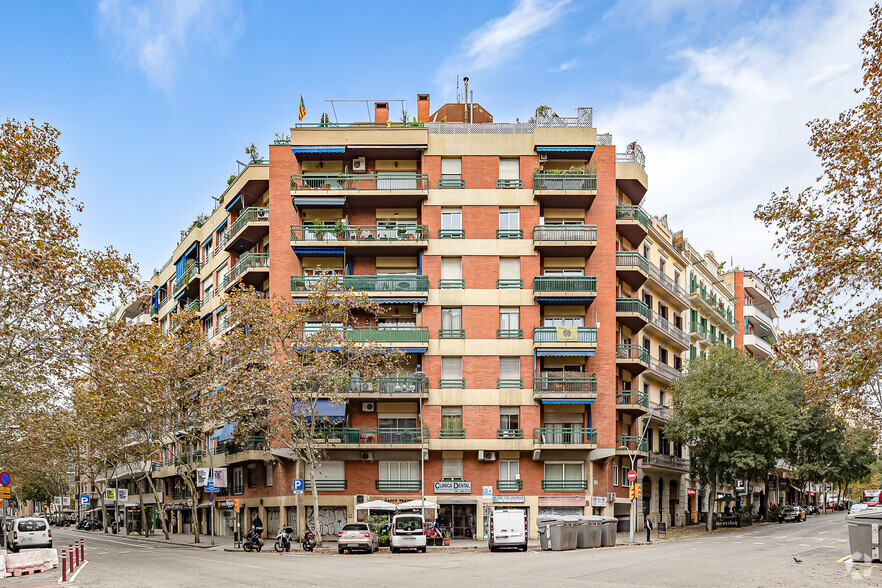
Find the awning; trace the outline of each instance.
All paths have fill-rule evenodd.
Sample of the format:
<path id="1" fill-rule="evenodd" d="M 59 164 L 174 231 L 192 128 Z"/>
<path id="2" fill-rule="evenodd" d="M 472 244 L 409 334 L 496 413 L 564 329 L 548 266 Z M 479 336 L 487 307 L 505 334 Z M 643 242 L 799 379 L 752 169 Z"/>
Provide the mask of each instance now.
<path id="1" fill-rule="evenodd" d="M 587 399 L 542 399 L 542 404 L 565 405 L 593 405 L 595 401 Z"/>
<path id="2" fill-rule="evenodd" d="M 417 298 L 419 297 L 405 298 L 388 298 L 376 297 L 378 301 L 386 303 L 398 303 L 405 304 L 420 303 L 424 303 L 428 302 L 426 297 Z M 368 293 L 369 298 L 371 293 Z"/>
<path id="3" fill-rule="evenodd" d="M 346 406 L 345 402 L 341 404 L 332 403 L 329 399 L 317 399 L 315 406 L 315 414 L 320 420 L 341 421 L 345 420 Z M 311 420 L 312 414 L 310 403 L 296 401 L 293 405 L 293 413 L 307 420 Z"/>
<path id="4" fill-rule="evenodd" d="M 536 151 L 540 153 L 545 152 L 592 152 L 596 149 L 594 147 L 584 146 L 572 146 L 568 147 L 562 146 L 554 146 L 550 147 L 535 147 Z"/>
<path id="5" fill-rule="evenodd" d="M 299 153 L 345 153 L 346 149 L 344 146 L 292 146 L 292 153 L 296 154 Z"/>
<path id="6" fill-rule="evenodd" d="M 589 303 L 594 301 L 595 297 L 582 297 L 576 298 L 574 297 L 560 298 L 539 296 L 535 298 L 539 302 L 585 302 Z"/>
<path id="7" fill-rule="evenodd" d="M 536 355 L 540 357 L 561 357 L 576 356 L 591 357 L 595 355 L 595 349 L 536 349 Z"/>
<path id="8" fill-rule="evenodd" d="M 309 248 L 295 247 L 294 249 L 295 253 L 321 254 L 336 255 L 340 255 L 344 254 L 344 248 Z"/>
<path id="9" fill-rule="evenodd" d="M 237 204 L 236 203 L 241 201 L 241 194 L 238 194 L 230 203 L 225 206 L 225 210 L 230 211 L 232 207 L 233 207 Z"/>
<path id="10" fill-rule="evenodd" d="M 345 204 L 345 196 L 333 197 L 315 197 L 299 196 L 292 199 L 295 206 L 305 205 L 314 206 L 340 206 Z"/>
<path id="11" fill-rule="evenodd" d="M 427 347 L 422 347 L 424 348 L 401 348 L 402 351 L 409 354 L 425 353 L 427 351 Z"/>
<path id="12" fill-rule="evenodd" d="M 438 504 L 428 501 L 423 501 L 419 499 L 416 499 L 403 503 L 397 505 L 397 510 L 408 510 L 425 508 L 426 509 L 438 509 Z"/>
<path id="13" fill-rule="evenodd" d="M 356 510 L 366 510 L 389 511 L 395 511 L 396 507 L 395 505 L 386 501 L 380 500 L 376 500 L 355 505 Z"/>
<path id="14" fill-rule="evenodd" d="M 226 424 L 222 427 L 216 430 L 210 437 L 210 441 L 217 441 L 219 444 L 232 438 L 234 431 L 235 426 L 234 422 L 229 424 Z"/>
<path id="15" fill-rule="evenodd" d="M 194 241 L 184 254 L 183 257 L 186 258 L 199 246 L 199 242 L 198 241 Z"/>

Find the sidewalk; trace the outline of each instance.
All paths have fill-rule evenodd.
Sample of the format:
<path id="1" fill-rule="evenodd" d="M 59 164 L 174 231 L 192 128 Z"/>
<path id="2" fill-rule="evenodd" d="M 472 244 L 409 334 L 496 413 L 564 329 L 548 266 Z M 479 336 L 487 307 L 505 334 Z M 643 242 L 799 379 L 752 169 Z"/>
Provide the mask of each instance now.
<path id="1" fill-rule="evenodd" d="M 148 537 L 134 533 L 129 535 L 121 534 L 113 535 L 111 532 L 106 534 L 102 532 L 76 530 L 75 532 L 85 538 L 92 536 L 130 539 L 140 541 L 168 545 L 206 549 L 222 550 L 226 548 L 232 548 L 234 542 L 232 537 L 226 537 L 214 536 L 215 545 L 211 546 L 211 537 L 208 535 L 200 535 L 200 543 L 194 543 L 194 536 L 191 534 L 171 534 L 169 540 L 166 540 L 162 531 L 157 531 L 152 535 Z"/>

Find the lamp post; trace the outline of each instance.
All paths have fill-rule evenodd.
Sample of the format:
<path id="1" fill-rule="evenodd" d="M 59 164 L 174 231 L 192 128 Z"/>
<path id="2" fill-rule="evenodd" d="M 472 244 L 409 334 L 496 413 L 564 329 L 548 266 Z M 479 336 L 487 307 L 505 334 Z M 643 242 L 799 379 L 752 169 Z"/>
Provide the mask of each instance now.
<path id="1" fill-rule="evenodd" d="M 627 452 L 630 460 L 631 470 L 635 471 L 635 462 L 637 457 L 636 452 L 641 445 L 649 428 L 650 423 L 656 406 L 650 406 L 650 411 L 641 435 L 634 452 L 632 452 L 629 446 L 625 445 L 619 446 L 620 449 L 624 448 Z M 631 499 L 631 508 L 629 530 L 629 542 L 633 544 L 635 540 L 636 516 L 636 497 Z M 631 482 L 632 487 L 636 482 Z"/>

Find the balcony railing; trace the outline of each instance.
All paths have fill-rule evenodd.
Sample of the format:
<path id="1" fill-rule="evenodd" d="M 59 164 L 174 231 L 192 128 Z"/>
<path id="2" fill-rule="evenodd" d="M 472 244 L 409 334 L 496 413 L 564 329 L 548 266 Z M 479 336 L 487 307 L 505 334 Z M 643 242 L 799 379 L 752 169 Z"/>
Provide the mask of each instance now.
<path id="1" fill-rule="evenodd" d="M 330 427 L 316 430 L 315 437 L 319 441 L 330 444 L 353 444 L 357 445 L 380 444 L 403 444 L 408 445 L 419 444 L 430 437 L 428 427 L 418 428 L 364 428 Z"/>
<path id="2" fill-rule="evenodd" d="M 597 190 L 597 179 L 596 174 L 568 174 L 542 173 L 533 175 L 533 190 Z"/>
<path id="3" fill-rule="evenodd" d="M 235 235 L 240 231 L 248 224 L 254 222 L 269 222 L 269 207 L 250 207 L 243 210 L 231 227 L 230 231 L 230 235 Z"/>
<path id="4" fill-rule="evenodd" d="M 496 389 L 522 389 L 524 385 L 523 383 L 523 379 L 506 378 L 496 379 Z"/>
<path id="5" fill-rule="evenodd" d="M 428 277 L 423 275 L 355 275 L 337 276 L 333 290 L 338 291 L 350 290 L 368 292 L 421 292 L 428 293 L 429 287 Z M 310 276 L 296 275 L 291 277 L 291 292 L 307 292 L 315 288 L 319 281 L 323 279 L 322 276 Z"/>
<path id="6" fill-rule="evenodd" d="M 496 334 L 496 339 L 523 339 L 523 329 L 497 329 Z"/>
<path id="7" fill-rule="evenodd" d="M 597 331 L 595 327 L 581 327 L 534 327 L 533 334 L 533 343 L 574 343 L 597 344 Z"/>
<path id="8" fill-rule="evenodd" d="M 616 390 L 616 405 L 626 405 L 641 406 L 648 410 L 649 402 L 647 394 L 643 391 L 631 390 Z"/>
<path id="9" fill-rule="evenodd" d="M 523 439 L 524 434 L 523 429 L 514 429 L 508 428 L 506 429 L 497 429 L 497 439 Z"/>
<path id="10" fill-rule="evenodd" d="M 541 428 L 535 428 L 533 438 L 534 443 L 542 445 L 552 445 L 556 444 L 571 445 L 592 445 L 597 443 L 597 432 L 595 428 L 573 427 L 543 427 Z"/>
<path id="11" fill-rule="evenodd" d="M 416 492 L 420 490 L 422 486 L 421 480 L 376 480 L 376 489 L 381 492 Z"/>
<path id="12" fill-rule="evenodd" d="M 439 329 L 438 334 L 438 339 L 465 339 L 465 333 L 464 329 Z"/>
<path id="13" fill-rule="evenodd" d="M 347 480 L 344 479 L 340 480 L 322 479 L 324 480 L 316 480 L 315 485 L 317 492 L 344 492 L 347 488 Z M 304 492 L 312 492 L 313 485 L 312 480 L 305 479 L 304 482 Z"/>
<path id="14" fill-rule="evenodd" d="M 404 173 L 387 174 L 380 173 L 376 174 L 331 174 L 323 175 L 291 174 L 291 190 L 376 190 L 415 191 L 428 189 L 428 174 Z"/>
<path id="15" fill-rule="evenodd" d="M 533 240 L 538 241 L 569 242 L 567 241 L 597 242 L 597 229 L 596 225 L 535 225 L 533 231 Z"/>
<path id="16" fill-rule="evenodd" d="M 464 439 L 466 435 L 465 434 L 465 429 L 459 428 L 440 428 L 438 434 L 438 439 Z"/>
<path id="17" fill-rule="evenodd" d="M 523 279 L 497 279 L 496 283 L 497 289 L 523 289 Z"/>
<path id="18" fill-rule="evenodd" d="M 378 343 L 421 343 L 428 344 L 429 336 L 428 327 L 420 326 L 408 326 L 404 327 L 384 326 L 376 327 L 354 327 L 347 329 L 347 337 L 351 340 L 357 342 L 363 342 L 374 341 Z"/>
<path id="19" fill-rule="evenodd" d="M 534 379 L 534 392 L 541 393 L 567 392 L 572 393 L 596 394 L 598 389 L 596 376 L 551 376 L 543 374 Z"/>
<path id="20" fill-rule="evenodd" d="M 523 188 L 523 179 L 497 179 L 496 184 L 496 189 L 519 189 Z"/>
<path id="21" fill-rule="evenodd" d="M 634 436 L 616 436 L 616 444 L 617 448 L 626 447 L 632 451 L 637 451 L 644 452 L 648 451 L 648 444 L 646 438 L 641 441 L 640 437 Z"/>
<path id="22" fill-rule="evenodd" d="M 258 253 L 248 252 L 241 256 L 238 262 L 231 268 L 230 272 L 226 275 L 222 284 L 222 289 L 231 283 L 233 283 L 246 272 L 252 269 L 264 269 L 269 267 L 269 253 Z"/>
<path id="23" fill-rule="evenodd" d="M 290 240 L 294 242 L 334 242 L 341 241 L 352 242 L 403 242 L 414 241 L 421 242 L 428 240 L 428 227 L 424 225 L 408 224 L 386 225 L 347 225 L 338 230 L 334 225 L 319 226 L 314 225 L 291 225 Z"/>
<path id="24" fill-rule="evenodd" d="M 439 229 L 438 234 L 438 239 L 464 239 L 464 229 Z"/>
<path id="25" fill-rule="evenodd" d="M 496 239 L 523 239 L 523 229 L 497 229 L 496 234 Z"/>
<path id="26" fill-rule="evenodd" d="M 649 265 L 649 275 L 659 284 L 688 306 L 689 295 L 683 287 L 678 284 L 670 277 L 665 274 L 657 267 L 653 265 Z"/>
<path id="27" fill-rule="evenodd" d="M 543 292 L 564 293 L 591 293 L 596 294 L 597 288 L 597 276 L 535 276 L 533 282 L 533 291 L 539 293 Z"/>
<path id="28" fill-rule="evenodd" d="M 648 321 L 650 316 L 650 312 L 652 312 L 646 304 L 642 300 L 635 298 L 616 298 L 616 312 L 625 313 L 637 313 L 644 317 Z"/>
<path id="29" fill-rule="evenodd" d="M 460 178 L 438 178 L 438 189 L 464 189 L 464 180 Z"/>
<path id="30" fill-rule="evenodd" d="M 465 389 L 465 383 L 464 379 L 448 378 L 440 378 L 439 381 L 439 389 Z"/>
<path id="31" fill-rule="evenodd" d="M 638 252 L 632 251 L 620 251 L 616 253 L 616 269 L 637 269 L 642 271 L 645 273 L 649 273 L 649 266 L 648 262 L 644 256 Z"/>
<path id="32" fill-rule="evenodd" d="M 588 487 L 588 481 L 584 480 L 542 480 L 542 489 L 546 491 L 553 492 L 580 491 L 585 491 Z"/>
<path id="33" fill-rule="evenodd" d="M 616 345 L 616 356 L 617 360 L 627 360 L 631 359 L 640 361 L 645 363 L 649 363 L 649 351 L 645 348 L 639 345 L 630 345 Z"/>
<path id="34" fill-rule="evenodd" d="M 349 392 L 363 394 L 407 394 L 424 393 L 426 392 L 428 380 L 411 376 L 401 375 L 403 376 L 389 376 L 370 379 L 355 378 L 351 378 L 349 382 Z"/>
<path id="35" fill-rule="evenodd" d="M 187 304 L 184 308 L 184 312 L 198 312 L 201 307 L 201 299 L 194 299 Z"/>
<path id="36" fill-rule="evenodd" d="M 173 287 L 173 291 L 176 293 L 189 284 L 190 280 L 198 275 L 200 270 L 200 262 L 195 262 L 188 267 L 183 275 L 176 280 Z"/>
<path id="37" fill-rule="evenodd" d="M 439 279 L 438 284 L 439 289 L 464 289 L 464 279 Z"/>
<path id="38" fill-rule="evenodd" d="M 650 451 L 644 462 L 644 466 L 652 466 L 688 471 L 690 467 L 690 463 L 688 458 L 685 458 L 662 454 L 655 451 Z"/>
<path id="39" fill-rule="evenodd" d="M 523 481 L 519 479 L 514 480 L 497 480 L 496 485 L 497 490 L 501 492 L 517 492 L 523 489 Z"/>
<path id="40" fill-rule="evenodd" d="M 689 347 L 689 336 L 682 330 L 653 310 L 649 308 L 649 321 L 653 326 L 667 335 L 685 347 Z"/>
<path id="41" fill-rule="evenodd" d="M 650 369 L 660 375 L 670 380 L 674 380 L 679 378 L 681 374 L 680 371 L 669 365 L 655 358 L 650 358 Z"/>
<path id="42" fill-rule="evenodd" d="M 637 220 L 644 228 L 648 230 L 648 226 L 649 220 L 648 216 L 640 206 L 632 205 L 616 205 L 616 220 Z"/>

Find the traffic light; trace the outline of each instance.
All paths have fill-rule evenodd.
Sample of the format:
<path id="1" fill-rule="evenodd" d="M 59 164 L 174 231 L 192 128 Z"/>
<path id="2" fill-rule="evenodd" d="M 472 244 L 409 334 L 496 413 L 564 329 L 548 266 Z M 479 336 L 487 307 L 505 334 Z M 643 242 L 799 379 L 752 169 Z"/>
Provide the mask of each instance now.
<path id="1" fill-rule="evenodd" d="M 635 498 L 640 498 L 642 495 L 642 491 L 641 484 L 635 482 L 634 486 L 634 490 Z"/>
<path id="2" fill-rule="evenodd" d="M 629 500 L 634 500 L 635 498 L 635 486 L 632 484 L 629 488 Z"/>

